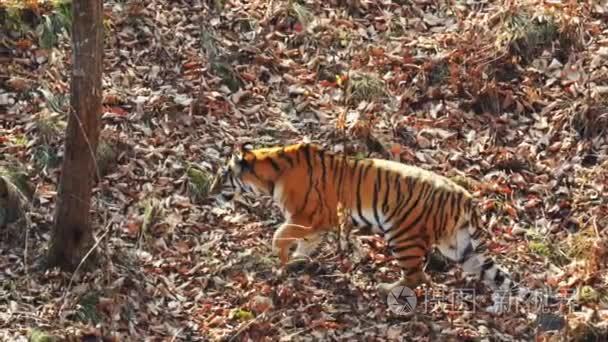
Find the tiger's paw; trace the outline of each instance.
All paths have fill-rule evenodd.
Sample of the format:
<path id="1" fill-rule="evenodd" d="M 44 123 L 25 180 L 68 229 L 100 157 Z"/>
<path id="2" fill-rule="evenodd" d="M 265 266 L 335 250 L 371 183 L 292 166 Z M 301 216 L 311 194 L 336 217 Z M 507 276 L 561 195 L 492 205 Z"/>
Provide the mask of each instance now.
<path id="1" fill-rule="evenodd" d="M 286 267 L 286 270 L 291 273 L 299 273 L 303 272 L 308 273 L 315 274 L 321 270 L 321 265 L 318 261 L 312 260 L 309 258 L 302 258 L 300 259 L 294 259 L 289 262 Z"/>
<path id="2" fill-rule="evenodd" d="M 427 286 L 431 286 L 431 279 L 424 272 L 420 272 L 412 276 L 406 278 L 402 278 L 395 282 L 391 283 L 381 283 L 377 285 L 377 290 L 384 294 L 387 294 L 397 287 L 401 286 L 410 288 L 412 290 L 425 283 Z"/>
<path id="3" fill-rule="evenodd" d="M 394 289 L 400 286 L 406 286 L 404 281 L 405 280 L 401 279 L 397 281 L 392 283 L 379 283 L 376 288 L 378 292 L 379 292 L 383 295 L 387 295 L 389 293 Z"/>

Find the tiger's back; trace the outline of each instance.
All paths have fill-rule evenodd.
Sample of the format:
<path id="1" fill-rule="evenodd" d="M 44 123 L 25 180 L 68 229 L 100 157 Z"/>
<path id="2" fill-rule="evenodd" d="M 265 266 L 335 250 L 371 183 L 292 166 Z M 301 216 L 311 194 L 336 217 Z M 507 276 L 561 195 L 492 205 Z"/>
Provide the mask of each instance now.
<path id="1" fill-rule="evenodd" d="M 365 162 L 370 165 L 361 164 L 362 174 L 361 184 L 350 197 L 350 203 L 349 207 L 353 209 L 353 217 L 358 225 L 371 226 L 379 233 L 386 234 L 389 239 L 398 237 L 400 231 L 391 230 L 395 226 L 409 226 L 408 235 L 428 235 L 428 243 L 432 244 L 444 236 L 452 233 L 458 217 L 470 215 L 472 197 L 468 191 L 447 178 L 424 169 L 391 161 L 376 159 L 371 159 Z M 368 166 L 370 171 L 365 171 Z"/>

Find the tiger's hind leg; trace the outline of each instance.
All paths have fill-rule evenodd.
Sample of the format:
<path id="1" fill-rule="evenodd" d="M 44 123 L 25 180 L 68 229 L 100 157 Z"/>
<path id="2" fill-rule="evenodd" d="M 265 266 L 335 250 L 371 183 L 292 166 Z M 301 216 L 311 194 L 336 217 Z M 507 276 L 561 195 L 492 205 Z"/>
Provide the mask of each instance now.
<path id="1" fill-rule="evenodd" d="M 531 294 L 529 289 L 520 286 L 512 280 L 508 273 L 501 269 L 487 253 L 485 244 L 479 239 L 481 231 L 475 227 L 469 222 L 465 222 L 453 235 L 448 238 L 444 238 L 438 245 L 439 250 L 448 258 L 461 264 L 465 273 L 472 275 L 479 279 L 494 291 L 493 297 L 495 304 L 486 310 L 496 313 L 502 311 L 504 305 L 508 303 L 509 296 L 513 295 L 527 300 Z"/>
<path id="2" fill-rule="evenodd" d="M 377 288 L 382 292 L 387 293 L 398 286 L 405 286 L 413 289 L 424 283 L 430 284 L 430 280 L 423 269 L 427 251 L 428 251 L 428 243 L 423 239 L 419 238 L 417 239 L 407 240 L 400 242 L 399 240 L 394 243 L 390 243 L 393 254 L 402 270 L 402 276 L 398 281 L 391 283 L 380 283 Z"/>
<path id="3" fill-rule="evenodd" d="M 469 274 L 475 275 L 493 290 L 511 290 L 514 284 L 507 273 L 498 267 L 495 263 L 492 257 L 487 254 L 485 243 L 479 240 L 479 236 L 481 231 L 471 225 L 470 222 L 465 222 L 452 236 L 442 239 L 438 245 L 439 250 L 448 258 L 462 265 L 464 271 Z"/>

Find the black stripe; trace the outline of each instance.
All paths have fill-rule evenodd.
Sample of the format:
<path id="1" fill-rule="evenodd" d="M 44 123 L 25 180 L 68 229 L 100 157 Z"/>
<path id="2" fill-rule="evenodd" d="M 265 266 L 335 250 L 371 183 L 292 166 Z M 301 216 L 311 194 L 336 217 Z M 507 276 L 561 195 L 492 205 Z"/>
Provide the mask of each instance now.
<path id="1" fill-rule="evenodd" d="M 458 263 L 462 264 L 468 260 L 473 252 L 474 252 L 473 246 L 470 240 L 463 252 L 461 257 L 459 258 Z"/>
<path id="2" fill-rule="evenodd" d="M 273 198 L 274 198 L 275 184 L 275 183 L 271 181 L 267 182 L 269 183 L 268 185 L 270 188 L 270 193 Z"/>
<path id="3" fill-rule="evenodd" d="M 286 154 L 285 149 L 284 147 L 279 153 L 279 157 L 287 161 L 292 168 L 294 166 L 294 162 L 292 158 L 288 155 Z"/>
<path id="4" fill-rule="evenodd" d="M 334 158 L 333 162 L 332 160 L 333 178 L 333 182 L 335 187 L 337 184 L 337 178 L 339 174 L 339 168 L 341 164 L 341 159 L 339 158 Z"/>
<path id="5" fill-rule="evenodd" d="M 401 219 L 396 222 L 393 226 L 397 229 L 401 222 L 402 223 L 404 217 L 408 215 L 416 206 L 421 196 L 425 191 L 426 183 L 419 183 L 416 179 L 412 178 L 407 178 L 408 186 L 408 193 L 407 198 L 393 215 L 399 213 L 401 213 L 404 209 L 408 207 L 412 200 L 414 200 L 414 204 L 406 210 L 405 215 L 400 215 Z M 419 185 L 421 189 L 417 190 L 417 185 Z"/>
<path id="6" fill-rule="evenodd" d="M 422 222 L 426 225 L 429 221 L 431 216 L 432 218 L 432 227 L 430 227 L 436 235 L 435 230 L 436 232 L 435 221 L 438 209 L 438 197 L 442 195 L 442 194 L 441 190 L 435 189 L 434 189 L 430 196 L 429 195 L 430 201 L 428 211 L 424 217 L 422 218 Z M 429 200 L 426 201 L 429 202 Z"/>
<path id="7" fill-rule="evenodd" d="M 497 270 L 496 274 L 495 272 L 494 282 L 498 288 L 499 286 L 500 288 L 500 284 L 501 286 L 505 280 L 505 275 L 499 270 Z"/>
<path id="8" fill-rule="evenodd" d="M 443 207 L 443 199 L 445 195 L 445 190 L 439 190 L 439 196 L 436 200 L 436 206 L 437 206 L 434 211 L 432 222 L 433 226 L 433 231 L 435 235 L 436 240 L 440 234 L 443 234 L 440 230 L 440 226 L 438 224 L 441 219 L 440 215 L 442 207 Z"/>
<path id="9" fill-rule="evenodd" d="M 390 170 L 385 170 L 384 173 L 385 173 L 385 177 L 386 189 L 384 198 L 382 206 L 382 212 L 385 218 L 389 208 L 388 206 L 388 202 L 390 197 L 390 188 L 391 190 L 390 181 Z"/>
<path id="10" fill-rule="evenodd" d="M 365 226 L 361 228 L 360 231 L 367 235 L 371 234 L 373 230 L 372 227 L 373 226 Z M 380 234 L 383 238 L 385 234 L 384 229 L 381 225 L 380 228 Z"/>
<path id="11" fill-rule="evenodd" d="M 234 178 L 234 179 L 236 183 L 238 188 L 242 191 L 247 191 L 247 188 L 245 184 L 238 178 Z"/>
<path id="12" fill-rule="evenodd" d="M 458 215 L 459 217 L 461 215 L 463 211 L 462 209 L 463 197 L 461 193 L 457 193 L 456 199 L 457 197 L 457 202 L 456 206 Z"/>
<path id="13" fill-rule="evenodd" d="M 321 217 L 323 214 L 323 210 L 325 209 L 326 205 L 325 203 L 323 194 L 319 188 L 319 184 L 318 177 L 315 177 L 314 186 L 314 188 L 317 194 L 317 200 L 318 198 L 317 204 L 312 212 L 315 213 L 319 214 Z M 314 169 L 317 164 L 315 156 L 312 156 L 311 160 L 311 164 L 314 171 Z M 325 170 L 326 169 L 322 168 L 323 176 L 325 176 Z M 316 212 L 320 205 L 321 205 L 320 212 Z M 321 161 L 323 162 L 323 160 L 321 157 Z M 321 152 L 322 154 L 322 151 L 318 151 Z"/>
<path id="14" fill-rule="evenodd" d="M 439 219 L 440 217 L 439 225 L 438 230 L 439 228 L 441 235 L 446 234 L 446 230 L 447 218 L 448 213 L 446 209 L 448 200 L 449 200 L 450 195 L 450 191 L 445 191 L 445 195 L 441 200 L 440 204 L 441 206 L 439 210 Z"/>
<path id="15" fill-rule="evenodd" d="M 394 185 L 397 189 L 395 200 L 391 202 L 394 204 L 394 208 L 391 214 L 386 218 L 385 223 L 389 223 L 393 216 L 397 211 L 402 203 L 401 184 L 399 183 L 400 177 L 399 175 L 395 175 L 395 182 L 394 180 L 395 185 Z"/>
<path id="16" fill-rule="evenodd" d="M 432 188 L 429 194 L 425 195 L 425 196 L 422 202 L 422 209 L 417 217 L 412 221 L 412 225 L 416 225 L 421 221 L 425 222 L 424 221 L 432 211 L 434 202 L 434 200 L 436 193 L 436 189 Z"/>
<path id="17" fill-rule="evenodd" d="M 347 168 L 348 164 L 346 160 L 347 159 L 342 159 L 338 182 L 338 188 L 339 194 L 342 194 L 343 192 L 342 185 L 345 169 Z"/>
<path id="18" fill-rule="evenodd" d="M 449 201 L 446 200 L 446 213 L 447 211 L 446 220 L 446 227 L 445 227 L 447 232 L 450 232 L 455 229 L 455 226 L 457 222 L 457 218 L 458 218 L 456 213 L 455 206 L 456 198 L 458 195 L 457 193 L 451 192 L 449 197 Z M 448 221 L 450 220 L 454 221 L 448 226 L 447 220 Z"/>
<path id="19" fill-rule="evenodd" d="M 408 204 L 414 193 L 416 184 L 415 179 L 411 178 L 405 178 L 401 180 L 406 182 L 408 187 L 406 190 L 408 196 L 404 199 L 401 198 L 401 184 L 398 184 L 398 191 L 396 205 L 393 211 L 389 216 L 386 221 L 390 223 L 396 214 L 400 212 Z M 398 228 L 393 224 L 392 224 L 393 229 Z"/>
<path id="20" fill-rule="evenodd" d="M 446 217 L 445 228 L 446 232 L 450 231 L 455 227 L 453 227 L 456 223 L 456 219 L 454 214 L 453 205 L 454 201 L 454 197 L 458 195 L 454 194 L 456 193 L 450 192 L 449 197 L 446 201 L 445 212 L 446 210 Z M 452 225 L 448 227 L 448 223 L 450 219 L 451 220 L 454 221 Z"/>
<path id="21" fill-rule="evenodd" d="M 415 207 L 416 209 L 421 198 L 426 197 L 428 192 L 432 190 L 433 187 L 426 183 L 422 183 L 423 191 L 417 195 L 412 206 L 409 207 L 396 223 L 393 227 L 400 227 L 407 219 L 412 212 Z M 414 227 L 414 225 L 409 225 L 411 226 L 405 227 L 399 231 L 399 235 L 406 233 Z M 397 235 L 394 235 L 388 242 L 390 243 Z"/>
<path id="22" fill-rule="evenodd" d="M 321 181 L 321 185 L 323 189 L 326 189 L 326 167 L 324 153 L 321 149 L 319 152 L 318 150 L 320 161 L 321 159 L 321 166 L 322 174 Z"/>
<path id="23" fill-rule="evenodd" d="M 423 245 L 418 242 L 414 241 L 414 242 L 407 244 L 401 245 L 394 247 L 391 248 L 392 252 L 395 254 L 403 252 L 409 250 L 409 249 L 418 248 L 424 251 L 426 249 L 424 245 Z"/>
<path id="24" fill-rule="evenodd" d="M 329 171 L 333 172 L 335 165 L 334 166 L 335 156 L 334 157 L 333 153 L 326 153 L 324 154 L 329 160 Z"/>
<path id="25" fill-rule="evenodd" d="M 431 193 L 426 196 L 423 202 L 423 206 L 424 206 L 419 215 L 413 221 L 411 225 L 412 227 L 417 226 L 420 221 L 425 222 L 428 218 L 428 216 L 434 212 L 435 197 L 437 193 L 435 188 L 431 189 Z M 430 202 L 429 204 L 429 200 L 430 198 Z"/>
<path id="26" fill-rule="evenodd" d="M 478 254 L 481 254 L 485 252 L 487 248 L 487 247 L 484 241 L 478 241 L 478 245 L 475 248 L 474 252 Z"/>
<path id="27" fill-rule="evenodd" d="M 306 159 L 307 166 L 308 170 L 308 185 L 306 193 L 304 199 L 302 207 L 298 210 L 297 210 L 296 214 L 304 210 L 307 206 L 310 193 L 313 187 L 313 172 L 310 155 L 310 152 L 307 145 L 303 145 L 303 152 Z"/>
<path id="28" fill-rule="evenodd" d="M 479 240 L 481 236 L 482 232 L 482 230 L 477 227 L 474 227 L 475 231 L 474 232 L 471 236 L 471 238 L 475 240 Z"/>
<path id="29" fill-rule="evenodd" d="M 380 220 L 378 212 L 378 195 L 379 193 L 382 189 L 382 180 L 381 182 L 382 175 L 381 170 L 376 170 L 376 178 L 374 182 L 374 188 L 373 195 L 372 204 L 374 215 L 374 217 L 378 226 L 380 227 L 382 226 L 382 222 L 380 222 Z"/>
<path id="30" fill-rule="evenodd" d="M 421 259 L 421 256 L 419 255 L 404 255 L 406 256 L 395 257 L 396 260 L 403 262 L 417 259 Z"/>
<path id="31" fill-rule="evenodd" d="M 268 157 L 267 159 L 268 159 L 271 165 L 275 172 L 280 172 L 280 167 L 277 163 L 272 157 Z"/>
<path id="32" fill-rule="evenodd" d="M 357 207 L 357 211 L 361 221 L 367 225 L 372 225 L 362 214 L 362 210 L 361 189 L 361 179 L 364 178 L 367 172 L 371 166 L 371 164 L 367 164 L 369 165 L 362 165 L 359 169 L 359 175 L 357 181 L 357 189 L 356 193 Z"/>
<path id="33" fill-rule="evenodd" d="M 257 165 L 256 160 L 255 158 L 248 163 L 245 163 L 243 164 L 245 169 L 246 170 L 252 174 L 255 177 L 259 179 L 259 178 L 255 170 L 255 166 Z"/>
<path id="34" fill-rule="evenodd" d="M 489 258 L 485 260 L 481 268 L 480 277 L 480 279 L 484 280 L 485 272 L 494 266 L 494 260 L 490 258 Z"/>

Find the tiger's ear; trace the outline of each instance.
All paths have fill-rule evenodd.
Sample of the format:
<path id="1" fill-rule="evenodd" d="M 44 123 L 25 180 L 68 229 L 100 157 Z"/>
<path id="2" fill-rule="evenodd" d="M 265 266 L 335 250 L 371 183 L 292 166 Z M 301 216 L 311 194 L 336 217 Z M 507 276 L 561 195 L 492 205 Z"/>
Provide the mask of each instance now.
<path id="1" fill-rule="evenodd" d="M 249 142 L 243 142 L 245 143 L 236 144 L 234 151 L 231 157 L 231 164 L 233 165 L 233 169 L 238 173 L 249 168 L 249 163 L 245 160 L 245 155 L 253 150 L 253 144 Z"/>
<path id="2" fill-rule="evenodd" d="M 239 149 L 242 154 L 244 154 L 248 152 L 251 152 L 254 148 L 253 143 L 252 143 L 248 141 L 240 144 Z"/>
<path id="3" fill-rule="evenodd" d="M 243 155 L 253 150 L 253 143 L 249 141 L 239 143 L 235 143 L 233 149 L 233 154 L 239 155 Z"/>

